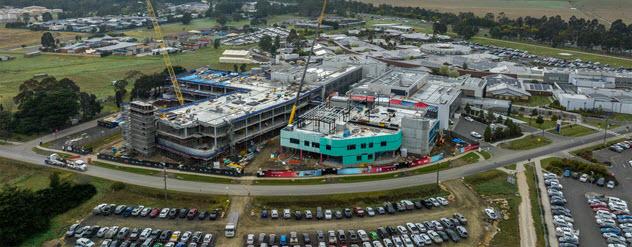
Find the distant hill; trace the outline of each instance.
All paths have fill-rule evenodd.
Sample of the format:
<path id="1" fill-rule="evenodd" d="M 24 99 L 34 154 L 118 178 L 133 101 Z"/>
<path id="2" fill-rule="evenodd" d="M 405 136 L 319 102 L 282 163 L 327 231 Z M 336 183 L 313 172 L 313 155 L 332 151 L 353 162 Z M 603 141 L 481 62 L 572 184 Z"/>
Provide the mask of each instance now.
<path id="1" fill-rule="evenodd" d="M 483 15 L 489 12 L 496 14 L 503 13 L 509 17 L 529 16 L 538 17 L 545 15 L 550 16 L 559 15 L 564 18 L 567 19 L 574 15 L 588 19 L 597 19 L 604 23 L 608 23 L 617 19 L 621 19 L 628 23 L 632 22 L 632 2 L 631 0 L 357 0 L 363 2 L 377 4 L 386 4 L 402 6 L 422 7 L 423 8 L 456 13 L 461 12 L 472 12 L 476 14 Z"/>

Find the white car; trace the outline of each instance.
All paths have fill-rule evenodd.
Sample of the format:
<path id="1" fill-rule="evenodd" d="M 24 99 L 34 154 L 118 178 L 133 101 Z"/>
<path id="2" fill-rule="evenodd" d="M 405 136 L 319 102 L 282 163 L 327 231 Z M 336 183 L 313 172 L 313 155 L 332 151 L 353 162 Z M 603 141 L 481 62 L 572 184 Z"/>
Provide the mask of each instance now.
<path id="1" fill-rule="evenodd" d="M 255 240 L 254 239 L 254 234 L 248 234 L 247 236 L 246 243 L 249 245 L 253 245 Z"/>
<path id="2" fill-rule="evenodd" d="M 479 139 L 482 138 L 482 135 L 477 132 L 473 131 L 469 133 L 471 134 L 470 135 L 475 138 Z"/>
<path id="3" fill-rule="evenodd" d="M 170 210 L 170 208 L 164 208 L 160 211 L 159 218 L 166 218 Z"/>
<path id="4" fill-rule="evenodd" d="M 586 174 L 582 174 L 580 178 L 579 179 L 580 182 L 586 183 L 588 179 L 588 175 Z"/>
<path id="5" fill-rule="evenodd" d="M 326 220 L 331 220 L 332 218 L 332 211 L 328 209 L 326 209 L 324 215 Z"/>
<path id="6" fill-rule="evenodd" d="M 474 119 L 468 116 L 464 117 L 464 120 L 471 122 L 475 121 L 474 120 Z"/>
<path id="7" fill-rule="evenodd" d="M 276 209 L 272 209 L 271 212 L 271 218 L 273 219 L 277 219 L 279 217 L 278 210 Z"/>
<path id="8" fill-rule="evenodd" d="M 486 208 L 485 207 L 484 212 L 487 216 L 489 219 L 494 220 L 498 219 L 498 216 L 493 208 Z"/>
<path id="9" fill-rule="evenodd" d="M 608 181 L 606 185 L 607 188 L 609 189 L 613 189 L 615 186 L 615 182 L 611 180 L 612 181 Z"/>
<path id="10" fill-rule="evenodd" d="M 95 243 L 89 239 L 85 238 L 80 238 L 76 240 L 76 242 L 75 246 L 84 247 L 91 247 L 95 246 Z"/>
<path id="11" fill-rule="evenodd" d="M 448 200 L 443 197 L 436 197 L 436 198 L 442 206 L 447 206 L 449 204 Z"/>

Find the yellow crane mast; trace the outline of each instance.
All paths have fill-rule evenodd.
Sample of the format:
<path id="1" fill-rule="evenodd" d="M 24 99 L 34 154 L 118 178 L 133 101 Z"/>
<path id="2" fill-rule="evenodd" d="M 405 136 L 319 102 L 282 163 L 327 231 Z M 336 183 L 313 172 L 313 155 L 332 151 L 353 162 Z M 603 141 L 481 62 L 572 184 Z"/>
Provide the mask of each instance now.
<path id="1" fill-rule="evenodd" d="M 315 45 L 319 37 L 321 25 L 325 16 L 325 13 L 327 5 L 327 0 L 323 0 L 323 3 L 320 15 L 318 19 L 317 26 L 314 38 L 311 45 L 307 60 L 305 64 L 301 79 L 299 85 L 294 104 L 292 106 L 290 116 L 288 121 L 288 125 L 292 125 L 296 114 L 297 108 L 298 103 L 299 105 L 300 97 L 300 93 L 302 89 L 305 79 L 307 71 L 314 48 Z"/>
<path id="2" fill-rule="evenodd" d="M 161 50 L 160 52 L 162 55 L 164 63 L 169 75 L 169 78 L 173 86 L 173 90 L 178 101 L 180 105 L 184 105 L 184 98 L 181 91 L 180 86 L 173 68 L 169 55 L 162 31 L 157 18 L 155 11 L 151 2 L 151 0 L 146 0 L 147 10 L 149 16 L 151 20 L 153 27 L 155 38 L 159 42 Z"/>

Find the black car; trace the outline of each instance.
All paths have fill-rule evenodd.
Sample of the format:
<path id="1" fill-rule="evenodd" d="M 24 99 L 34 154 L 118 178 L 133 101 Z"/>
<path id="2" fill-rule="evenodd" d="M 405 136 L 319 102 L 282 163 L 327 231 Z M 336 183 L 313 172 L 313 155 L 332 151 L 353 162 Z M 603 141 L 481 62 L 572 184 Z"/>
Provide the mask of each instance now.
<path id="1" fill-rule="evenodd" d="M 430 200 L 426 199 L 421 201 L 424 207 L 428 209 L 431 209 L 433 206 L 432 202 Z"/>
<path id="2" fill-rule="evenodd" d="M 303 240 L 305 244 L 310 244 L 311 242 L 310 235 L 307 233 L 303 233 Z"/>
<path id="3" fill-rule="evenodd" d="M 298 211 L 295 211 L 294 215 L 296 220 L 301 220 L 303 216 L 302 217 L 302 212 L 297 210 Z"/>
<path id="4" fill-rule="evenodd" d="M 187 216 L 189 209 L 185 208 L 181 208 L 179 211 L 178 217 L 181 218 L 185 218 Z"/>
<path id="5" fill-rule="evenodd" d="M 217 209 L 212 210 L 209 214 L 209 220 L 216 220 L 218 218 L 219 210 Z"/>
<path id="6" fill-rule="evenodd" d="M 344 216 L 347 218 L 352 218 L 352 216 L 353 214 L 351 209 L 349 208 L 345 208 L 344 211 Z"/>
<path id="7" fill-rule="evenodd" d="M 384 227 L 379 227 L 377 230 L 377 234 L 378 234 L 380 238 L 384 239 L 390 237 L 390 235 Z"/>
<path id="8" fill-rule="evenodd" d="M 175 219 L 177 217 L 178 213 L 178 209 L 174 208 L 171 208 L 168 214 L 168 218 L 173 219 Z"/>
<path id="9" fill-rule="evenodd" d="M 172 233 L 172 231 L 170 230 L 166 230 L 162 232 L 159 237 L 159 240 L 162 242 L 168 241 Z"/>
<path id="10" fill-rule="evenodd" d="M 114 206 L 115 205 L 107 205 L 101 208 L 101 215 L 106 216 L 110 215 L 112 213 Z"/>
<path id="11" fill-rule="evenodd" d="M 340 210 L 336 210 L 334 216 L 335 214 L 335 218 L 338 219 L 342 219 L 343 217 L 343 215 L 341 211 Z"/>
<path id="12" fill-rule="evenodd" d="M 267 209 L 263 209 L 261 212 L 260 217 L 263 218 L 268 218 L 268 211 Z"/>
<path id="13" fill-rule="evenodd" d="M 446 231 L 451 241 L 452 240 L 453 242 L 457 242 L 461 240 L 460 236 L 455 231 L 451 229 L 447 229 Z"/>
<path id="14" fill-rule="evenodd" d="M 448 234 L 446 232 L 442 231 L 436 231 L 444 241 L 448 241 L 449 239 Z"/>
<path id="15" fill-rule="evenodd" d="M 392 203 L 388 202 L 384 202 L 383 205 L 387 212 L 387 213 L 392 214 L 394 214 L 396 212 L 394 207 L 393 207 Z"/>
<path id="16" fill-rule="evenodd" d="M 387 233 L 388 231 L 389 236 L 398 235 L 400 234 L 398 230 L 395 228 L 391 226 L 387 226 L 386 229 Z"/>
<path id="17" fill-rule="evenodd" d="M 203 220 L 206 219 L 207 215 L 208 217 L 208 213 L 205 211 L 203 210 L 199 212 L 198 216 L 197 216 L 199 220 Z"/>

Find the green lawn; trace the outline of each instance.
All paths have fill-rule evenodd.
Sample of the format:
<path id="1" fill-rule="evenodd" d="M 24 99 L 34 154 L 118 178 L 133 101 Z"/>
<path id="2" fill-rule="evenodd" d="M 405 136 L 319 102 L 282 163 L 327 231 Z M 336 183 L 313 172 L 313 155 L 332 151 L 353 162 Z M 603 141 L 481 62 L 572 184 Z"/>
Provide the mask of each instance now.
<path id="1" fill-rule="evenodd" d="M 512 117 L 522 121 L 526 122 L 526 124 L 532 127 L 542 129 L 550 129 L 556 127 L 556 122 L 553 121 L 549 119 L 542 119 L 545 121 L 541 124 L 537 124 L 536 121 L 537 117 L 531 118 L 530 116 L 518 115 L 513 114 Z"/>
<path id="2" fill-rule="evenodd" d="M 487 199 L 495 200 L 495 208 L 500 209 L 503 215 L 504 219 L 500 220 L 498 227 L 501 231 L 492 238 L 491 246 L 519 246 L 519 241 L 520 237 L 518 218 L 518 207 L 521 201 L 518 195 L 517 187 L 507 182 L 507 174 L 501 171 L 495 170 L 484 172 L 464 178 L 465 182 L 471 185 L 474 190 L 480 195 Z M 505 199 L 509 205 L 505 206 L 501 203 L 498 203 L 496 199 Z"/>
<path id="3" fill-rule="evenodd" d="M 603 64 L 608 64 L 617 67 L 621 66 L 630 68 L 632 65 L 632 59 L 587 52 L 571 49 L 567 49 L 553 48 L 545 45 L 537 44 L 533 44 L 521 42 L 501 40 L 480 36 L 476 36 L 471 39 L 472 42 L 487 45 L 492 45 L 523 50 L 535 55 L 548 56 L 571 60 L 580 59 L 586 61 L 590 61 L 599 62 Z M 569 56 L 561 55 L 560 53 L 565 53 L 572 54 Z"/>
<path id="4" fill-rule="evenodd" d="M 492 156 L 492 154 L 490 152 L 483 150 L 477 153 L 481 154 L 484 158 L 485 160 L 486 158 L 486 160 L 491 158 Z"/>
<path id="5" fill-rule="evenodd" d="M 252 204 L 256 208 L 276 208 L 280 209 L 285 208 L 298 209 L 311 208 L 313 211 L 318 206 L 326 207 L 330 209 L 352 207 L 357 207 L 376 206 L 385 201 L 396 201 L 404 199 L 409 199 L 424 198 L 432 196 L 446 196 L 448 193 L 435 184 L 424 185 L 392 190 L 367 192 L 363 193 L 341 194 L 303 196 L 262 196 L 254 197 Z"/>
<path id="6" fill-rule="evenodd" d="M 545 247 L 544 230 L 543 217 L 541 213 L 541 203 L 540 199 L 538 195 L 538 186 L 536 182 L 536 177 L 535 168 L 532 163 L 525 166 L 525 174 L 527 179 L 527 183 L 529 188 L 529 195 L 531 207 L 531 211 L 533 219 L 533 223 L 536 233 L 537 238 L 536 241 L 536 247 Z"/>
<path id="7" fill-rule="evenodd" d="M 605 119 L 589 118 L 584 118 L 583 121 L 583 123 L 596 127 L 602 129 L 604 129 L 606 125 L 606 121 Z M 610 129 L 618 126 L 617 124 L 612 122 L 613 121 L 608 121 L 608 129 Z"/>
<path id="8" fill-rule="evenodd" d="M 543 106 L 552 103 L 552 98 L 549 96 L 542 96 L 534 95 L 536 96 L 531 96 L 527 102 L 521 101 L 512 101 L 512 104 L 516 105 L 533 106 L 531 107 L 539 106 Z"/>
<path id="9" fill-rule="evenodd" d="M 591 134 L 596 132 L 595 130 L 581 125 L 568 125 L 561 128 L 560 131 L 559 135 L 571 137 L 577 137 L 586 135 Z M 558 134 L 555 130 L 551 130 L 548 132 Z"/>
<path id="10" fill-rule="evenodd" d="M 558 157 L 551 157 L 543 159 L 539 162 L 541 162 L 541 165 L 544 170 L 549 170 L 550 163 L 557 160 L 562 160 L 562 158 Z"/>
<path id="11" fill-rule="evenodd" d="M 504 168 L 511 170 L 516 170 L 516 166 L 517 166 L 514 162 L 514 164 L 505 165 Z"/>
<path id="12" fill-rule="evenodd" d="M 513 150 L 525 150 L 542 147 L 547 145 L 551 143 L 551 142 L 552 141 L 547 138 L 540 135 L 530 135 L 523 138 L 500 144 L 500 147 L 503 148 Z"/>
<path id="13" fill-rule="evenodd" d="M 0 158 L 0 182 L 5 185 L 14 185 L 23 188 L 38 190 L 47 187 L 49 183 L 48 178 L 54 172 L 59 173 L 62 179 L 69 179 L 81 183 L 92 183 L 97 189 L 97 195 L 81 205 L 53 218 L 48 230 L 35 236 L 23 243 L 21 247 L 42 246 L 43 242 L 61 237 L 66 230 L 68 226 L 88 216 L 95 205 L 105 202 L 119 204 L 140 204 L 151 207 L 199 207 L 203 205 L 209 209 L 221 207 L 228 197 L 220 195 L 206 195 L 168 191 L 168 196 L 165 202 L 163 191 L 134 185 L 123 185 L 116 189 L 111 185 L 119 183 L 111 181 L 66 171 L 38 166 L 22 162 Z"/>

